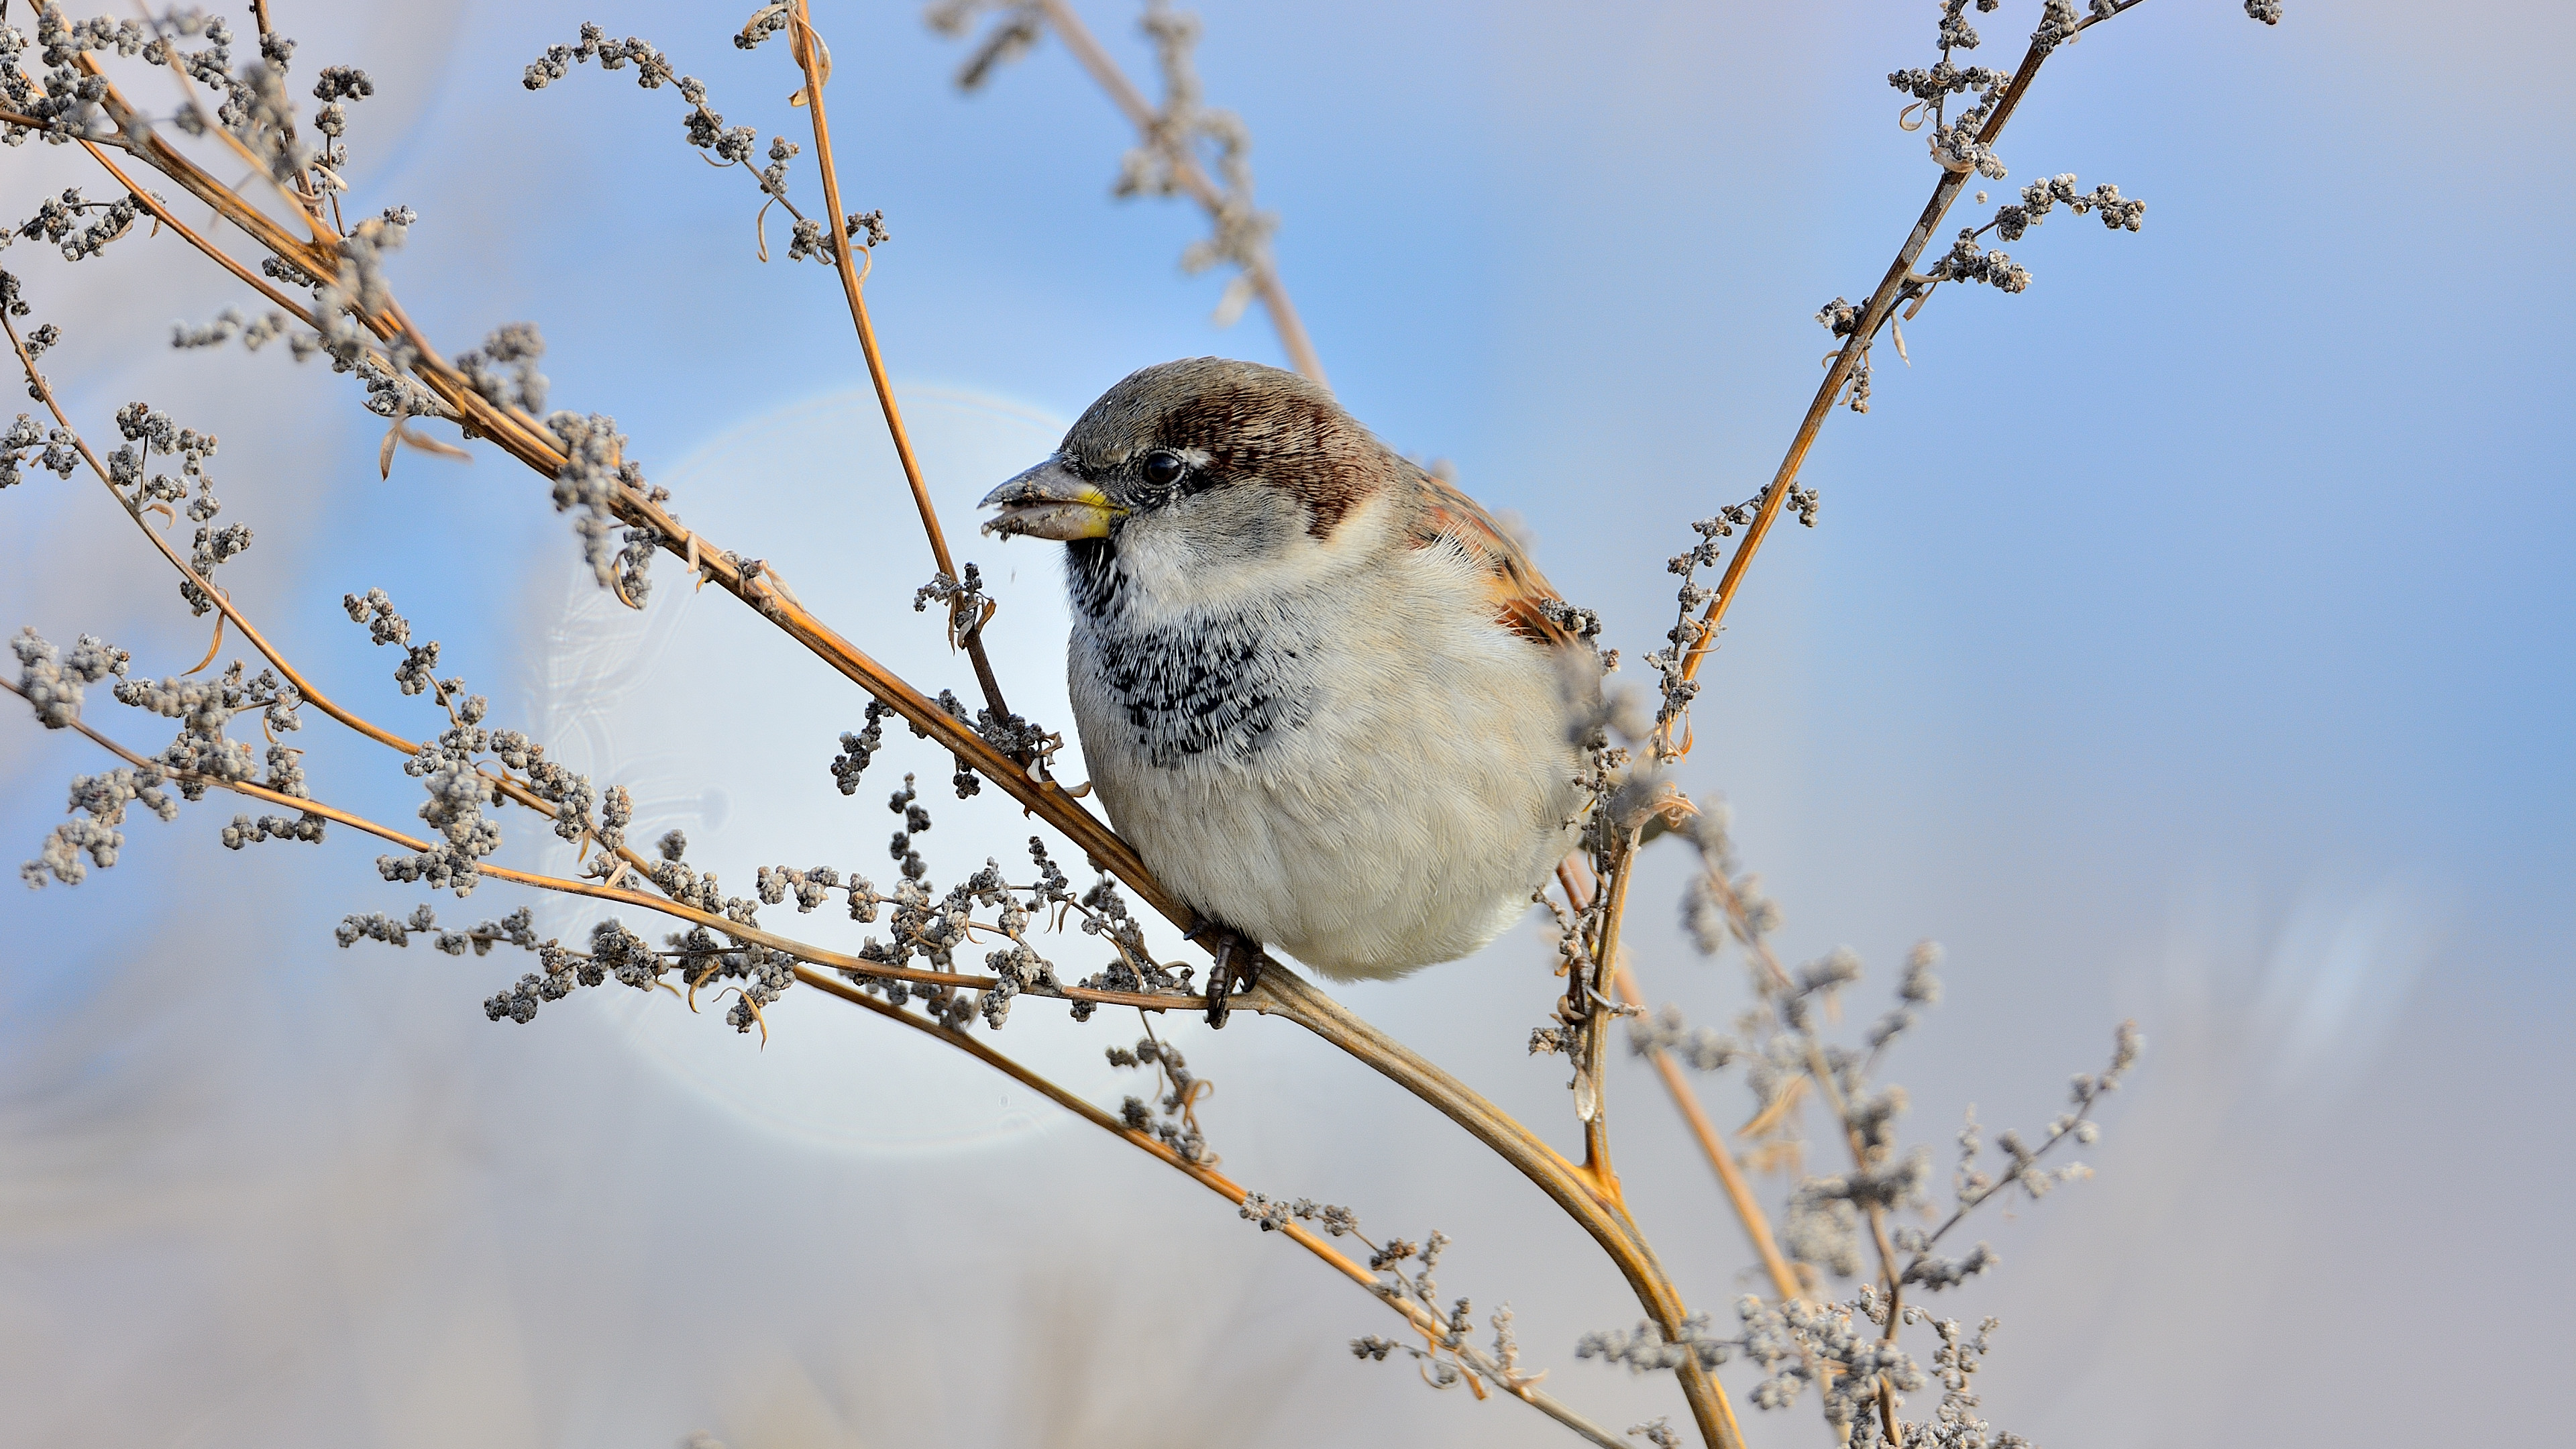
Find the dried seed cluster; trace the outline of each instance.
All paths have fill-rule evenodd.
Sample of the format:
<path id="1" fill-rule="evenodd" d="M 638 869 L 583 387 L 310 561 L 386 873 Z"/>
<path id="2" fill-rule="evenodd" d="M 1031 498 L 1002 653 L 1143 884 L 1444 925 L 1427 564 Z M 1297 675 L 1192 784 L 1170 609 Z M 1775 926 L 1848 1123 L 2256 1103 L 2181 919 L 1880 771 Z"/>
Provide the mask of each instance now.
<path id="1" fill-rule="evenodd" d="M 761 218 L 772 204 L 784 207 L 792 218 L 788 260 L 810 260 L 836 266 L 839 255 L 828 222 L 807 216 L 789 196 L 788 163 L 802 152 L 799 144 L 774 136 L 765 152 L 766 166 L 754 165 L 759 148 L 756 127 L 726 125 L 724 117 L 709 106 L 706 86 L 695 77 L 677 74 L 664 52 L 640 38 L 611 39 L 599 25 L 584 22 L 574 45 L 553 45 L 523 72 L 523 86 L 533 92 L 567 76 L 575 64 L 596 63 L 601 70 L 614 72 L 632 65 L 638 86 L 649 91 L 671 84 L 691 108 L 682 119 L 686 141 L 719 167 L 749 171 L 763 196 Z M 775 3 L 761 8 L 735 37 L 736 47 L 751 50 L 792 24 L 787 6 Z M 845 231 L 863 252 L 891 239 L 881 209 L 845 217 Z M 768 256 L 765 231 L 760 234 L 760 255 L 765 262 Z"/>
<path id="2" fill-rule="evenodd" d="M 1809 1385 L 1820 1388 L 1826 1420 L 1850 1449 L 1878 1446 L 1901 1396 L 1939 1380 L 1944 1396 L 1930 1420 L 1902 1426 L 1904 1443 L 1970 1449 L 2025 1443 L 1978 1418 L 1968 1384 L 1996 1324 L 1988 1319 L 1974 1335 L 1901 1299 L 1904 1290 L 1945 1291 L 1994 1267 L 1999 1258 L 1985 1242 L 1952 1257 L 1937 1250 L 1974 1210 L 2012 1187 L 2031 1200 L 2091 1173 L 2080 1163 L 2047 1166 L 2041 1159 L 2065 1142 L 2090 1143 L 2099 1137 L 2091 1112 L 2137 1062 L 2143 1043 L 2133 1023 L 2120 1027 L 2105 1071 L 2073 1077 L 2068 1105 L 2036 1145 L 2009 1131 L 1996 1138 L 2001 1160 L 1988 1167 L 1985 1141 L 1972 1111 L 1958 1139 L 1948 1211 L 1928 1228 L 1892 1219 L 1933 1213 L 1934 1160 L 1928 1147 L 1904 1148 L 1896 1132 L 1909 1100 L 1903 1087 L 1874 1080 L 1885 1053 L 1941 996 L 1939 948 L 1926 941 L 1908 953 L 1892 1005 L 1848 1048 L 1823 1036 L 1837 996 L 1863 979 L 1861 958 L 1843 948 L 1791 970 L 1779 966 L 1768 943 L 1783 917 L 1757 879 L 1738 870 L 1723 809 L 1703 809 L 1681 832 L 1697 849 L 1701 867 L 1684 899 L 1684 920 L 1701 951 L 1714 957 L 1732 946 L 1744 960 L 1761 1006 L 1742 1015 L 1733 1035 L 1691 1025 L 1677 1006 L 1632 1020 L 1629 1046 L 1638 1055 L 1664 1054 L 1702 1072 L 1741 1067 L 1756 1104 L 1753 1161 L 1789 1165 L 1803 1161 L 1797 1106 L 1813 1093 L 1835 1118 L 1830 1146 L 1847 1146 L 1852 1160 L 1842 1171 L 1799 1174 L 1776 1235 L 1787 1258 L 1841 1279 L 1875 1271 L 1849 1300 L 1770 1304 L 1750 1296 L 1739 1301 L 1737 1333 L 1720 1336 L 1703 1315 L 1669 1337 L 1655 1324 L 1585 1335 L 1575 1354 L 1652 1372 L 1694 1361 L 1711 1370 L 1739 1354 L 1767 1371 L 1751 1396 L 1758 1408 L 1788 1408 Z M 1941 1343 L 1928 1373 L 1887 1329 L 1931 1324 Z"/>

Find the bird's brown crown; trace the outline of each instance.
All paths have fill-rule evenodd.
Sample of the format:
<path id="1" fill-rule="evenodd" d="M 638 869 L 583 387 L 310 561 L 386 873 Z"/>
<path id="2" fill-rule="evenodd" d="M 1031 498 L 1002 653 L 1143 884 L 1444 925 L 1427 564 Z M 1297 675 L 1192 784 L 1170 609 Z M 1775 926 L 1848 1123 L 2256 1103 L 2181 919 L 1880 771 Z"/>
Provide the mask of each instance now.
<path id="1" fill-rule="evenodd" d="M 1151 488 L 1138 474 L 1140 462 L 1159 450 L 1176 453 L 1190 464 L 1184 487 L 1267 486 L 1283 490 L 1306 505 L 1315 537 L 1326 537 L 1356 503 L 1401 471 L 1399 460 L 1342 409 L 1325 388 L 1294 373 L 1245 361 L 1202 356 L 1148 367 L 1129 375 L 1092 404 L 1066 435 L 1059 455 L 1087 480 L 1126 482 L 1130 491 Z"/>

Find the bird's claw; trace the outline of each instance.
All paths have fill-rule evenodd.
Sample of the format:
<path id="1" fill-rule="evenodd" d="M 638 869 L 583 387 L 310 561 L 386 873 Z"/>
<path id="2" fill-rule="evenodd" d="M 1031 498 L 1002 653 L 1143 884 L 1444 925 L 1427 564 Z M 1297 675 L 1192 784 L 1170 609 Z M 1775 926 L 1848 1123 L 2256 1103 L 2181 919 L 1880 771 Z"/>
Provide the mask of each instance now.
<path id="1" fill-rule="evenodd" d="M 1261 959 L 1260 950 L 1229 929 L 1218 927 L 1222 934 L 1211 971 L 1207 996 L 1207 1022 L 1213 1028 L 1223 1028 L 1230 1014 L 1230 997 L 1236 989 L 1249 989 L 1257 984 Z M 1191 933 L 1196 934 L 1209 928 L 1207 922 Z"/>

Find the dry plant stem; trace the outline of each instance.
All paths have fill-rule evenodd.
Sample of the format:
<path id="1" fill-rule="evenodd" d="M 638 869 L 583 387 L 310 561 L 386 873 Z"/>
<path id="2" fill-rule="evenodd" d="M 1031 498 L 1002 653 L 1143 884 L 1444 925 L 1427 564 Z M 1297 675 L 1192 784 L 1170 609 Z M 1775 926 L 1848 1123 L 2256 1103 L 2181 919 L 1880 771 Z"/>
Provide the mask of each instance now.
<path id="1" fill-rule="evenodd" d="M 0 123 L 23 127 L 36 132 L 42 132 L 50 129 L 50 123 L 44 119 L 0 107 Z M 120 138 L 111 138 L 102 143 L 124 148 L 127 144 Z"/>
<path id="2" fill-rule="evenodd" d="M 339 239 L 315 217 L 303 216 L 314 228 L 316 241 L 302 241 L 146 127 L 138 137 L 134 110 L 111 83 L 100 101 L 125 138 L 128 151 L 174 181 L 273 252 L 316 276 L 336 275 L 336 257 L 328 248 Z M 106 74 L 94 55 L 85 51 L 75 57 L 75 64 L 86 74 L 104 79 Z M 212 128 L 239 145 L 238 140 L 218 126 Z M 256 173 L 264 179 L 268 174 L 263 164 Z"/>
<path id="3" fill-rule="evenodd" d="M 228 597 L 195 571 L 115 490 L 104 467 L 79 431 L 73 427 L 49 385 L 45 383 L 8 318 L 0 315 L 0 329 L 5 331 L 33 392 L 69 436 L 86 465 L 174 569 L 211 601 L 221 614 L 283 678 L 293 685 L 302 701 L 359 734 L 407 756 L 417 754 L 421 746 L 342 707 L 317 689 Z M 551 806 L 519 782 L 503 777 L 495 781 L 505 796 L 542 814 L 551 814 Z M 650 865 L 629 850 L 618 853 L 649 877 Z M 204 248 L 194 235 L 179 227 L 180 233 Z"/>
<path id="4" fill-rule="evenodd" d="M 404 753 L 416 754 L 419 746 L 342 708 L 317 691 L 225 596 L 200 576 L 114 488 L 104 467 L 86 441 L 71 424 L 50 386 L 43 382 L 12 323 L 0 317 L 0 323 L 34 391 L 62 430 L 71 434 L 83 461 L 166 560 L 209 599 L 227 620 L 292 684 L 303 698 L 331 718 L 361 734 Z"/>
<path id="5" fill-rule="evenodd" d="M 1735 552 L 1700 622 L 1700 634 L 1683 661 L 1683 678 L 1693 678 L 1712 646 L 1749 563 L 1779 516 L 1806 457 L 1859 360 L 1892 312 L 1917 260 L 1974 173 L 1945 171 L 1906 241 L 1870 299 L 1862 317 L 1835 358 L 1808 409 L 1744 539 Z M 2035 45 L 2026 54 L 1994 111 L 1978 132 L 1977 141 L 1990 145 L 2001 133 L 2048 52 Z"/>
<path id="6" fill-rule="evenodd" d="M 157 200 L 135 187 L 129 177 L 91 141 L 84 139 L 80 144 L 163 225 L 170 229 L 271 302 L 308 326 L 319 326 L 308 308 L 289 297 L 181 222 Z"/>
<path id="7" fill-rule="evenodd" d="M 1040 8 L 1071 54 L 1143 136 L 1150 137 L 1159 114 L 1109 57 L 1066 0 L 1040 0 Z M 1249 269 L 1247 278 L 1264 307 L 1294 370 L 1318 384 L 1328 383 L 1319 358 L 1285 288 L 1272 266 Z M 1213 216 L 1220 208 L 1221 196 L 1194 158 L 1179 157 L 1173 174 L 1196 201 Z"/>
<path id="8" fill-rule="evenodd" d="M 799 977 L 822 991 L 947 1043 L 1041 1094 L 1085 1120 L 1240 1206 L 1248 1191 L 1212 1168 L 1187 1160 L 1147 1134 L 1128 1130 L 1120 1120 L 973 1037 L 946 1029 L 926 1017 L 899 1010 L 831 976 L 799 970 Z M 1422 1307 L 1387 1292 L 1378 1278 L 1304 1225 L 1290 1221 L 1278 1230 L 1407 1320 L 1412 1329 L 1436 1341 L 1447 1334 L 1447 1328 Z M 1634 1448 L 1525 1381 L 1516 1382 L 1488 1369 L 1486 1378 L 1592 1443 L 1618 1449 Z"/>
<path id="9" fill-rule="evenodd" d="M 1257 985 L 1236 1004 L 1287 1018 L 1395 1080 L 1467 1130 L 1531 1180 L 1594 1238 L 1628 1281 L 1635 1296 L 1668 1336 L 1677 1340 L 1689 1312 L 1623 1205 L 1603 1193 L 1590 1177 L 1485 1099 L 1284 967 L 1266 960 Z M 1692 1356 L 1676 1372 L 1703 1441 L 1714 1449 L 1740 1449 L 1742 1437 L 1726 1394 Z"/>
<path id="10" fill-rule="evenodd" d="M 1712 1168 L 1783 1303 L 1804 1299 L 1806 1290 L 1781 1252 L 1741 1167 L 1698 1100 L 1682 1066 L 1660 1048 L 1649 1055 L 1668 1092 Z M 1644 1005 L 1623 962 L 1613 979 L 1621 999 Z"/>
<path id="11" fill-rule="evenodd" d="M 1856 1171 L 1870 1170 L 1865 1141 L 1851 1122 L 1848 1105 L 1812 1032 L 1804 1033 L 1807 1076 L 1813 1080 L 1842 1131 Z M 1874 1204 L 1865 1211 L 1887 1296 L 1887 1321 L 1881 1342 L 1894 1343 L 1903 1324 L 1901 1282 L 1896 1253 L 1887 1232 L 1884 1208 Z M 1708 878 L 1735 929 L 1777 989 L 1788 991 L 1793 984 L 1766 941 L 1752 927 L 1738 892 L 1715 871 Z M 1892 1443 L 1903 1442 L 1896 1414 L 1894 1387 L 1882 1377 L 1878 1400 L 1888 1439 Z"/>
<path id="12" fill-rule="evenodd" d="M 1288 1016 L 1403 1086 L 1495 1149 L 1576 1217 L 1612 1257 L 1653 1318 L 1677 1335 L 1683 1314 L 1680 1301 L 1625 1214 L 1601 1202 L 1584 1176 L 1528 1129 L 1409 1050 L 1271 963 L 1275 989 L 1257 989 L 1237 1003 Z M 793 601 L 767 587 L 700 536 L 693 554 L 702 577 L 729 592 L 1064 835 L 1153 909 L 1184 929 L 1196 924 L 1193 912 L 1176 900 L 1123 841 L 1054 782 L 1038 778 Z M 489 403 L 438 356 L 405 320 L 399 327 L 422 355 L 412 371 L 475 433 L 551 480 L 567 461 L 554 440 L 530 419 Z M 280 255 L 319 277 L 338 276 L 338 256 L 293 238 L 186 157 L 154 139 L 134 153 Z M 1731 1449 L 1742 1442 L 1723 1392 L 1692 1360 L 1679 1374 L 1704 1440 Z M 629 489 L 612 499 L 612 511 L 629 526 L 651 527 L 674 558 L 691 558 L 692 533 L 643 495 Z M 1101 999 L 1168 1009 L 1165 999 L 1090 992 Z M 608 897 L 673 914 L 672 904 L 621 892 Z M 777 948 L 835 965 L 843 962 L 781 942 Z M 973 987 L 975 979 L 936 973 L 937 984 Z M 122 123 L 133 114 L 110 89 L 109 104 Z M 396 330 L 395 323 L 367 318 L 380 335 Z M 716 921 L 711 929 L 734 930 L 733 923 Z M 874 974 L 873 963 L 850 963 Z"/>
<path id="13" fill-rule="evenodd" d="M 303 212 L 317 241 L 310 245 L 296 240 L 239 194 L 135 122 L 135 111 L 113 84 L 107 84 L 100 102 L 123 132 L 123 147 L 189 191 L 274 253 L 313 276 L 334 280 L 338 276 L 337 235 L 309 212 Z M 416 373 L 448 405 L 451 415 L 537 467 L 542 459 L 549 477 L 563 463 L 552 439 L 533 418 L 484 402 L 411 324 L 397 304 L 391 304 L 386 318 L 352 313 L 381 340 L 402 333 L 423 355 Z M 161 203 L 135 187 L 93 145 L 87 148 L 147 209 L 215 261 L 311 323 L 311 314 L 249 277 L 245 268 L 175 219 Z M 75 58 L 84 70 L 105 80 L 95 57 L 85 51 Z M 238 138 L 222 133 L 238 148 Z"/>
<path id="14" fill-rule="evenodd" d="M 1706 1114 L 1679 1063 L 1659 1047 L 1648 1053 L 1671 1099 L 1692 1132 L 1755 1251 L 1761 1259 L 1783 1305 L 1806 1300 L 1807 1291 L 1778 1245 L 1741 1167 Z M 1591 903 L 1593 884 L 1579 857 L 1568 857 L 1557 873 L 1570 905 L 1579 912 Z M 1646 1004 L 1621 952 L 1613 960 L 1611 984 L 1616 999 L 1641 1008 Z M 1802 1348 L 1801 1357 L 1822 1376 L 1830 1376 L 1833 1371 Z M 1892 1400 L 1883 1396 L 1882 1412 L 1892 1413 Z M 1615 921 L 1619 901 L 1605 915 Z M 1768 963 L 1774 976 L 1780 976 L 1776 961 Z"/>
<path id="15" fill-rule="evenodd" d="M 824 195 L 835 264 L 874 389 L 940 573 L 953 580 L 960 578 L 907 434 L 868 314 L 841 198 L 825 110 L 822 58 L 805 0 L 796 0 L 790 46 L 804 76 L 803 99 L 810 116 L 819 176 Z M 969 622 L 963 641 L 986 702 L 998 720 L 1010 714 L 980 637 L 980 625 Z M 962 614 L 952 605 L 952 631 Z"/>
<path id="16" fill-rule="evenodd" d="M 301 700 L 359 734 L 408 756 L 418 754 L 419 744 L 351 712 L 314 687 L 309 680 L 224 593 L 200 575 L 115 490 L 104 467 L 82 435 L 72 425 L 49 385 L 44 382 L 7 317 L 0 315 L 0 331 L 5 331 L 32 390 L 62 429 L 70 435 L 85 464 L 172 567 L 216 606 L 222 617 L 296 689 Z M 504 777 L 495 782 L 506 797 L 541 814 L 551 814 L 553 808 L 521 783 Z M 648 877 L 651 866 L 631 851 L 619 852 Z M 197 242 L 193 234 L 179 227 L 182 234 Z"/>
<path id="17" fill-rule="evenodd" d="M 1700 1146 L 1783 1303 L 1804 1298 L 1805 1289 L 1779 1248 L 1743 1170 L 1704 1111 L 1682 1067 L 1660 1048 L 1648 1054 L 1671 1098 Z M 1576 859 L 1570 857 L 1559 869 L 1559 879 L 1571 906 L 1579 912 L 1590 904 L 1593 887 Z M 1644 1009 L 1646 1001 L 1634 982 L 1622 948 L 1612 967 L 1611 983 L 1615 999 Z"/>
<path id="18" fill-rule="evenodd" d="M 331 227 L 322 221 L 311 192 L 304 189 L 301 175 L 295 189 L 276 181 L 267 162 L 251 150 L 238 135 L 209 116 L 198 101 L 195 85 L 175 50 L 167 56 L 167 64 L 185 100 L 200 122 L 202 131 L 218 139 L 250 168 L 250 175 L 267 184 L 305 225 L 318 248 L 337 239 Z M 132 135 L 131 112 L 111 84 L 102 102 L 121 131 Z M 84 50 L 75 57 L 75 63 L 87 73 L 105 80 L 105 73 L 93 54 Z M 146 134 L 143 144 L 176 155 L 156 134 Z"/>
<path id="19" fill-rule="evenodd" d="M 1649 1053 L 1652 1064 L 1718 1178 L 1721 1187 L 1773 1284 L 1783 1306 L 1807 1301 L 1807 1290 L 1781 1252 L 1741 1167 L 1700 1104 L 1682 1066 L 1659 1047 Z M 1619 998 L 1642 1007 L 1645 1002 L 1623 960 L 1613 977 Z M 1812 1353 L 1802 1347 L 1801 1356 L 1818 1374 L 1820 1383 L 1830 1382 L 1834 1367 L 1816 1362 Z"/>
<path id="20" fill-rule="evenodd" d="M 1586 1120 L 1586 1166 L 1609 1198 L 1623 1200 L 1609 1154 L 1606 1093 L 1606 1053 L 1611 1015 L 1609 998 L 1601 989 L 1612 984 L 1606 979 L 1584 982 L 1583 1060 L 1577 1066 L 1588 1082 L 1590 1113 Z M 1590 952 L 1594 976 L 1606 976 L 1620 955 L 1619 934 L 1637 841 L 1633 834 L 1620 843 L 1608 885 L 1608 893 Z"/>
<path id="21" fill-rule="evenodd" d="M 317 241 L 332 230 L 321 221 L 308 178 L 299 172 L 292 187 L 277 180 L 270 170 L 269 163 L 252 151 L 239 135 L 206 115 L 184 62 L 175 50 L 166 56 L 166 63 L 188 105 L 201 123 L 201 134 L 211 134 L 232 151 L 237 158 L 251 168 L 250 174 L 268 183 L 298 217 L 304 220 Z M 80 58 L 85 62 L 91 58 L 85 51 Z"/>

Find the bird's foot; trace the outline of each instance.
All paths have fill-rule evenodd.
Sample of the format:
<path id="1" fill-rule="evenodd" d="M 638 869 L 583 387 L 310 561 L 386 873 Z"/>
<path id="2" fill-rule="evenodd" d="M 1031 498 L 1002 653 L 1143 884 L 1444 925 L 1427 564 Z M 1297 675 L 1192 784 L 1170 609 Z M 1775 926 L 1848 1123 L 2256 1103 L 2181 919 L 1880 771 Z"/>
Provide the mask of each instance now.
<path id="1" fill-rule="evenodd" d="M 1230 928 L 1213 926 L 1220 936 L 1207 991 L 1207 1022 L 1213 1028 L 1223 1028 L 1230 1014 L 1230 996 L 1238 989 L 1247 990 L 1257 984 L 1262 957 L 1261 948 Z M 1211 923 L 1203 923 L 1190 934 L 1194 936 L 1211 928 Z"/>

